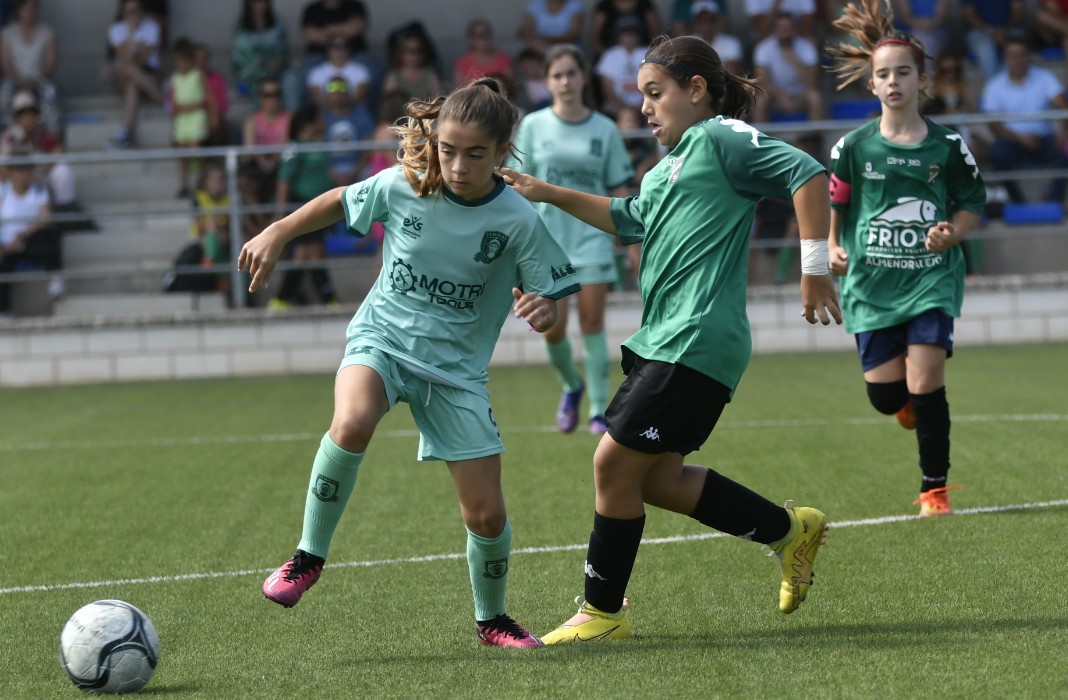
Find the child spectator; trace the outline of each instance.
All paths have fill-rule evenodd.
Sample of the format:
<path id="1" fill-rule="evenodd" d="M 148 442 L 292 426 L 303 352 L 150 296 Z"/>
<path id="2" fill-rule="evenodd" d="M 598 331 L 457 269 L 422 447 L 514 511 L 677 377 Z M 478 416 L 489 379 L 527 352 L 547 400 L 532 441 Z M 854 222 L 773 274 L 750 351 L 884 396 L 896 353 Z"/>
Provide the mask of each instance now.
<path id="1" fill-rule="evenodd" d="M 458 88 L 480 77 L 499 74 L 511 76 L 513 67 L 511 55 L 495 47 L 492 24 L 486 19 L 474 19 L 468 25 L 467 31 L 468 51 L 456 60 L 453 67 L 453 88 Z"/>
<path id="2" fill-rule="evenodd" d="M 758 42 L 775 33 L 776 18 L 783 13 L 791 15 L 800 35 L 810 38 L 814 37 L 817 14 L 816 0 L 745 0 L 745 8 L 751 32 L 751 38 Z"/>
<path id="3" fill-rule="evenodd" d="M 125 0 L 120 6 L 118 15 L 108 31 L 108 47 L 109 61 L 98 78 L 101 82 L 114 75 L 116 89 L 124 100 L 122 128 L 108 144 L 115 148 L 130 148 L 136 144 L 136 127 L 141 101 L 145 96 L 161 104 L 164 98 L 159 83 L 160 58 L 159 53 L 161 37 L 159 24 L 146 16 L 140 0 Z"/>
<path id="4" fill-rule="evenodd" d="M 222 165 L 218 163 L 210 163 L 205 168 L 193 198 L 193 205 L 195 216 L 191 235 L 199 241 L 203 250 L 203 264 L 207 266 L 228 262 L 230 258 L 230 225 L 229 210 L 231 202 L 228 191 L 226 173 Z M 228 287 L 227 282 L 228 278 L 225 273 L 219 276 L 218 281 L 220 290 L 225 291 Z"/>
<path id="5" fill-rule="evenodd" d="M 56 46 L 55 35 L 51 27 L 38 21 L 38 0 L 18 0 L 15 5 L 17 20 L 4 28 L 0 35 L 0 67 L 4 76 L 0 84 L 0 114 L 7 115 L 15 92 L 28 89 L 38 97 L 41 111 L 41 118 L 52 133 L 60 133 L 60 117 L 57 91 L 52 79 L 56 66 Z"/>
<path id="6" fill-rule="evenodd" d="M 219 146 L 230 144 L 232 140 L 227 116 L 229 111 L 229 91 L 225 77 L 211 67 L 211 48 L 205 43 L 196 43 L 195 48 L 195 60 L 196 66 L 201 73 L 215 102 L 218 117 L 209 134 L 206 145 Z"/>
<path id="7" fill-rule="evenodd" d="M 432 99 L 443 92 L 441 79 L 433 62 L 431 52 L 423 36 L 415 32 L 407 32 L 402 34 L 394 46 L 390 69 L 383 84 L 383 92 L 398 92 L 404 94 L 410 99 Z"/>
<path id="8" fill-rule="evenodd" d="M 330 41 L 328 48 L 328 61 L 315 67 L 308 75 L 307 87 L 315 105 L 322 107 L 324 103 L 325 87 L 330 80 L 336 77 L 344 78 L 357 102 L 363 102 L 367 99 L 371 84 L 371 74 L 366 66 L 352 59 L 349 44 L 343 39 L 337 38 Z"/>
<path id="9" fill-rule="evenodd" d="M 643 98 L 637 87 L 637 73 L 649 46 L 642 42 L 643 30 L 640 21 L 636 17 L 627 16 L 619 20 L 615 29 L 616 43 L 604 52 L 597 64 L 596 71 L 601 89 L 601 110 L 614 117 L 623 106 L 641 107 Z"/>
<path id="10" fill-rule="evenodd" d="M 334 78 L 327 84 L 323 113 L 325 129 L 325 141 L 332 144 L 351 143 L 370 139 L 375 129 L 375 122 L 370 112 L 364 104 L 355 102 L 348 85 L 343 78 Z M 366 165 L 370 156 L 368 151 L 348 150 L 344 151 L 331 151 L 330 156 L 330 174 L 334 185 L 340 186 L 352 184 L 358 180 L 358 174 Z"/>
<path id="11" fill-rule="evenodd" d="M 21 91 L 14 96 L 11 124 L 0 137 L 0 155 L 11 155 L 17 151 L 31 153 L 52 154 L 61 152 L 62 148 L 58 138 L 42 120 L 38 100 L 31 91 Z M 69 164 L 60 162 L 52 164 L 37 166 L 36 171 L 39 181 L 46 184 L 51 194 L 51 201 L 58 208 L 71 209 L 75 207 L 75 179 L 73 171 Z"/>
<path id="12" fill-rule="evenodd" d="M 175 145 L 181 148 L 197 148 L 204 145 L 212 128 L 218 122 L 218 113 L 214 98 L 202 73 L 195 65 L 195 48 L 193 42 L 184 37 L 175 41 L 173 58 L 175 70 L 170 79 L 169 96 L 173 112 L 173 124 L 172 137 Z M 180 199 L 189 197 L 189 171 L 200 166 L 198 161 L 184 157 L 179 159 L 180 189 L 177 195 Z"/>

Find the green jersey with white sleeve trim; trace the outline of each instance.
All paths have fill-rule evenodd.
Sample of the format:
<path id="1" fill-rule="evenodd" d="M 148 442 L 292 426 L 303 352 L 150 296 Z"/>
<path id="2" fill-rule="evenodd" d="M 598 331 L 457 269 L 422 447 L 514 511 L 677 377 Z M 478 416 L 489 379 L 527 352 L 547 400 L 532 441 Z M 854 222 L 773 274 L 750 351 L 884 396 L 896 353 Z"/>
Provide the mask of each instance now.
<path id="1" fill-rule="evenodd" d="M 709 376 L 734 391 L 750 359 L 752 342 L 746 310 L 750 237 L 756 204 L 764 196 L 790 200 L 796 189 L 826 170 L 814 158 L 774 137 L 767 136 L 744 121 L 719 116 L 690 127 L 673 150 L 642 179 L 639 197 L 612 199 L 611 215 L 624 244 L 642 241 L 643 250 L 640 279 L 643 308 L 641 328 L 624 343 L 624 369 L 628 370 L 634 354 L 646 359 L 680 364 Z"/>
<path id="2" fill-rule="evenodd" d="M 962 209 L 981 215 L 986 203 L 986 189 L 975 160 L 963 138 L 956 131 L 926 119 L 928 136 L 916 145 L 899 145 L 882 137 L 878 118 L 844 135 L 831 150 L 831 200 L 843 220 L 837 241 L 849 256 L 847 273 L 841 280 L 842 307 L 847 330 L 855 334 L 900 325 L 929 310 L 939 310 L 953 317 L 960 317 L 964 286 L 964 262 L 962 249 L 956 245 L 936 254 L 926 250 L 926 230 L 939 221 L 949 221 Z"/>
<path id="3" fill-rule="evenodd" d="M 462 200 L 446 190 L 439 196 L 418 197 L 398 165 L 346 188 L 341 199 L 349 232 L 364 236 L 373 222 L 381 222 L 385 230 L 381 272 L 347 329 L 348 337 L 366 340 L 366 346 L 381 349 L 424 378 L 485 394 L 486 370 L 498 338 L 514 302 L 513 286 L 556 300 L 579 290 L 574 270 L 566 255 L 551 237 L 533 207 L 498 177 L 491 193 L 477 201 Z"/>
<path id="4" fill-rule="evenodd" d="M 555 114 L 550 106 L 526 115 L 520 123 L 514 143 L 521 160 L 511 158 L 509 166 L 550 183 L 592 194 L 606 196 L 612 189 L 630 182 L 634 173 L 623 139 L 615 123 L 601 113 L 593 112 L 582 122 L 567 122 Z M 614 264 L 614 238 L 549 204 L 535 202 L 535 206 L 552 235 L 569 256 L 575 267 Z"/>

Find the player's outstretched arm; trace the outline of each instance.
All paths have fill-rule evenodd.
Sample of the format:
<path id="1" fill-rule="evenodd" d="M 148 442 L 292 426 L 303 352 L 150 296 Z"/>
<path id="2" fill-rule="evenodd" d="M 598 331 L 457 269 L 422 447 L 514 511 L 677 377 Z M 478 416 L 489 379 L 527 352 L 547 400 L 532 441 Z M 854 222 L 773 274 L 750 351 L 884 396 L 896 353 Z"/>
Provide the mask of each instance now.
<path id="1" fill-rule="evenodd" d="M 549 203 L 594 227 L 611 234 L 616 234 L 617 230 L 610 213 L 610 204 L 611 198 L 577 191 L 548 183 L 510 168 L 503 167 L 499 170 L 506 183 L 530 201 Z"/>
<path id="2" fill-rule="evenodd" d="M 245 243 L 240 252 L 238 260 L 238 270 L 249 270 L 251 277 L 249 292 L 254 292 L 261 286 L 266 286 L 285 244 L 301 235 L 322 229 L 334 224 L 344 216 L 341 201 L 341 197 L 345 187 L 339 187 L 322 194 L 283 218 L 271 224 L 258 235 Z"/>
<path id="3" fill-rule="evenodd" d="M 801 290 L 803 307 L 801 315 L 812 325 L 818 321 L 828 326 L 832 317 L 838 325 L 843 322 L 836 290 L 829 270 L 827 237 L 830 229 L 831 213 L 826 176 L 817 174 L 794 192 L 793 201 L 798 222 L 802 253 L 802 267 Z"/>

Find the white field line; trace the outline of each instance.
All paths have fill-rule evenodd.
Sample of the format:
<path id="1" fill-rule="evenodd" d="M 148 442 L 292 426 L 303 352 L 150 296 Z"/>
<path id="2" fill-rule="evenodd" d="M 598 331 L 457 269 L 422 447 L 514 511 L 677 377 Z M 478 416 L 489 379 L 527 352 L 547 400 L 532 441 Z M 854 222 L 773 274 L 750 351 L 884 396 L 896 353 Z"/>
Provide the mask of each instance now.
<path id="1" fill-rule="evenodd" d="M 274 568 L 197 573 L 88 582 L 31 585 L 0 588 L 0 595 L 135 585 L 237 577 L 269 574 Z M 331 563 L 326 568 L 366 568 L 465 559 L 467 553 L 449 553 L 390 559 Z M 953 517 L 1013 511 L 1043 509 L 1068 505 L 1068 499 L 1050 501 L 996 506 L 989 506 L 955 510 Z M 916 520 L 920 516 L 910 515 L 893 515 L 844 521 L 830 521 L 830 526 L 834 529 L 880 525 Z M 670 544 L 699 541 L 730 536 L 720 532 L 710 532 L 701 534 L 642 539 L 642 545 Z M 584 550 L 588 544 L 565 545 L 517 548 L 511 554 L 541 554 Z"/>
<path id="2" fill-rule="evenodd" d="M 319 440 L 323 432 L 255 435 L 194 436 L 190 437 L 40 442 L 0 442 L 0 453 L 64 450 L 135 448 L 154 448 L 184 446 L 215 446 L 219 445 L 282 442 L 301 442 Z M 849 419 L 786 419 L 728 422 L 717 425 L 717 430 L 749 429 L 801 428 L 849 425 L 876 425 L 887 424 L 889 417 L 872 417 Z M 987 415 L 977 414 L 952 417 L 954 423 L 1021 422 L 1068 422 L 1068 414 L 1001 414 Z M 515 428 L 505 428 L 501 431 L 506 434 L 523 434 L 556 433 L 556 426 L 532 426 Z M 410 429 L 398 430 L 383 430 L 375 433 L 375 439 L 419 437 L 418 431 Z"/>

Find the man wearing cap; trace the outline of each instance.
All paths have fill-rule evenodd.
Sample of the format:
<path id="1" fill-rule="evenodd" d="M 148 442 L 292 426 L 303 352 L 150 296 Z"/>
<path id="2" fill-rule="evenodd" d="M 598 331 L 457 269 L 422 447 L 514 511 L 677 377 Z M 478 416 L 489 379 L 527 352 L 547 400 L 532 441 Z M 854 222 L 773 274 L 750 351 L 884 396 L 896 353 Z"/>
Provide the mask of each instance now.
<path id="1" fill-rule="evenodd" d="M 699 0 L 692 3 L 691 8 L 693 35 L 703 40 L 713 48 L 719 56 L 726 70 L 731 73 L 737 75 L 741 73 L 744 56 L 742 43 L 737 37 L 723 32 L 723 18 L 717 3 L 712 0 Z"/>
<path id="2" fill-rule="evenodd" d="M 48 129 L 42 121 L 39 101 L 32 92 L 24 90 L 16 93 L 12 101 L 11 124 L 0 136 L 0 155 L 8 156 L 18 152 L 46 154 L 59 153 L 62 149 L 58 137 Z M 59 207 L 73 204 L 75 197 L 75 179 L 71 167 L 66 163 L 44 164 L 36 168 L 39 181 L 48 186 L 52 196 L 52 202 Z"/>

